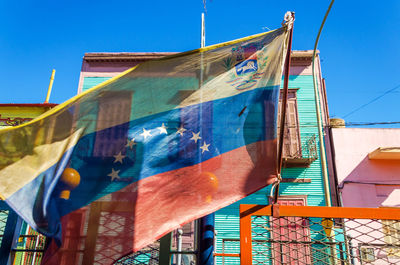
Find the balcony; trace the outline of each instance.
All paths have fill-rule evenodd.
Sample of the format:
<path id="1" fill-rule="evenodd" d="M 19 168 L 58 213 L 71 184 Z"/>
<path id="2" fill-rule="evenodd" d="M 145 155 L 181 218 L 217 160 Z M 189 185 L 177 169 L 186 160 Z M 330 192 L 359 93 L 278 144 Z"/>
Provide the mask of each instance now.
<path id="1" fill-rule="evenodd" d="M 291 137 L 285 137 L 284 141 L 283 160 L 283 167 L 289 168 L 294 167 L 309 167 L 312 162 L 318 158 L 317 148 L 316 137 L 315 135 L 310 135 L 304 142 L 301 146 L 299 141 L 295 140 L 294 142 Z"/>

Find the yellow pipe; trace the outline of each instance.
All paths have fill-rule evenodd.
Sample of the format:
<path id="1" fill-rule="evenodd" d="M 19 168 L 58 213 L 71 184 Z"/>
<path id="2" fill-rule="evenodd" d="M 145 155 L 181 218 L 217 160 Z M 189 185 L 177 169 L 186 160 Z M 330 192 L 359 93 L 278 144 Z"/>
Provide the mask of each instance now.
<path id="1" fill-rule="evenodd" d="M 55 72 L 57 70 L 53 69 L 52 72 L 49 85 L 46 98 L 45 103 L 48 103 L 49 101 L 50 96 L 54 80 Z"/>
<path id="2" fill-rule="evenodd" d="M 331 207 L 331 201 L 329 185 L 329 180 L 328 176 L 326 159 L 325 150 L 322 127 L 320 112 L 319 97 L 319 93 L 315 73 L 315 64 L 316 52 L 320 35 L 328 15 L 335 0 L 332 0 L 325 15 L 318 33 L 314 47 L 313 53 L 312 66 L 312 71 L 314 91 L 316 111 L 317 117 L 318 130 L 318 134 L 320 145 L 320 154 L 323 177 L 323 180 L 326 204 L 329 207 Z"/>

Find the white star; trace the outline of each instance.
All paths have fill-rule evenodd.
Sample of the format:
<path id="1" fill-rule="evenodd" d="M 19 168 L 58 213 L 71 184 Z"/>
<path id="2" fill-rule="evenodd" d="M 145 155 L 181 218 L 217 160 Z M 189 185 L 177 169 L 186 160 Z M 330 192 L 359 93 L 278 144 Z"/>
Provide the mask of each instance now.
<path id="1" fill-rule="evenodd" d="M 200 148 L 202 151 L 203 154 L 205 151 L 209 151 L 208 146 L 209 148 L 210 144 L 206 144 L 205 140 L 203 144 Z"/>
<path id="2" fill-rule="evenodd" d="M 136 145 L 135 138 L 130 139 L 132 140 L 128 139 L 127 140 L 126 147 L 130 147 L 132 149 L 133 146 Z"/>
<path id="3" fill-rule="evenodd" d="M 117 155 L 114 155 L 115 160 L 114 163 L 120 162 L 122 165 L 123 161 L 123 158 L 127 157 L 123 155 L 122 155 L 120 151 Z"/>
<path id="4" fill-rule="evenodd" d="M 191 139 L 190 137 L 190 140 L 194 140 L 195 142 L 196 144 L 198 140 L 202 138 L 199 136 L 200 132 L 197 133 L 197 134 L 193 132 L 192 133 L 193 135 Z"/>
<path id="5" fill-rule="evenodd" d="M 183 126 L 182 124 L 180 128 L 178 128 L 177 133 L 181 135 L 182 137 L 183 135 L 183 134 L 186 130 Z"/>
<path id="6" fill-rule="evenodd" d="M 120 179 L 119 175 L 117 174 L 121 171 L 119 170 L 115 171 L 113 168 L 112 171 L 110 174 L 106 175 L 111 177 L 111 181 L 114 181 L 116 179 Z"/>
<path id="7" fill-rule="evenodd" d="M 146 141 L 147 137 L 150 137 L 151 136 L 150 131 L 151 130 L 147 130 L 143 128 L 143 133 L 139 135 L 142 135 Z"/>
<path id="8" fill-rule="evenodd" d="M 164 134 L 162 133 L 167 134 L 168 134 L 166 129 L 168 128 L 163 124 L 165 123 L 162 123 L 162 126 L 157 128 L 159 131 L 160 129 L 160 134 Z"/>

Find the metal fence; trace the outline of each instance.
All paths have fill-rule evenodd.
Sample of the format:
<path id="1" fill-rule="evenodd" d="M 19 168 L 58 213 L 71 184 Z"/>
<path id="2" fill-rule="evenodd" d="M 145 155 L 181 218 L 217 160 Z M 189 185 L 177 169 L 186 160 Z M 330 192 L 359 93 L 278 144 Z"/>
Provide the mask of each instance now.
<path id="1" fill-rule="evenodd" d="M 249 205 L 241 206 L 241 240 L 240 259 L 242 265 L 249 264 L 288 264 L 292 265 L 315 264 L 323 265 L 328 264 L 400 264 L 400 209 L 343 208 L 333 207 L 275 206 L 275 212 L 271 206 Z"/>

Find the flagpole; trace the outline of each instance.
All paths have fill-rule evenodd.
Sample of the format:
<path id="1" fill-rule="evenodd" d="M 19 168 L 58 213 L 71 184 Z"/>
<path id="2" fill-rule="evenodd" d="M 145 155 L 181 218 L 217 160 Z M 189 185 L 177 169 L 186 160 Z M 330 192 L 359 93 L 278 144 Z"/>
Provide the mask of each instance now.
<path id="1" fill-rule="evenodd" d="M 204 13 L 202 13 L 201 20 L 202 18 L 201 25 L 201 43 L 200 47 L 203 48 L 205 47 L 205 20 Z M 203 54 L 201 51 L 200 55 L 201 55 L 200 61 L 201 59 L 200 70 L 200 88 L 203 84 L 204 79 L 203 61 Z"/>
<path id="2" fill-rule="evenodd" d="M 293 31 L 293 23 L 295 16 L 293 12 L 287 12 L 285 15 L 285 19 L 289 28 L 289 36 L 288 45 L 285 62 L 284 77 L 283 95 L 282 102 L 282 107 L 280 123 L 279 141 L 278 152 L 278 181 L 275 188 L 275 192 L 273 200 L 273 203 L 276 204 L 278 200 L 279 192 L 279 186 L 281 178 L 282 167 L 283 161 L 283 146 L 285 126 L 287 106 L 288 88 L 290 68 L 291 54 L 292 43 Z M 287 13 L 290 13 L 291 17 L 287 17 Z"/>
<path id="3" fill-rule="evenodd" d="M 215 236 L 214 232 L 215 218 L 215 213 L 212 213 L 206 216 L 205 216 L 200 219 L 200 233 L 199 256 L 199 265 L 214 265 L 214 240 Z M 200 75 L 199 86 L 200 92 L 204 81 L 203 52 L 202 50 L 200 53 Z M 203 12 L 201 18 L 201 48 L 205 48 L 205 17 Z"/>

